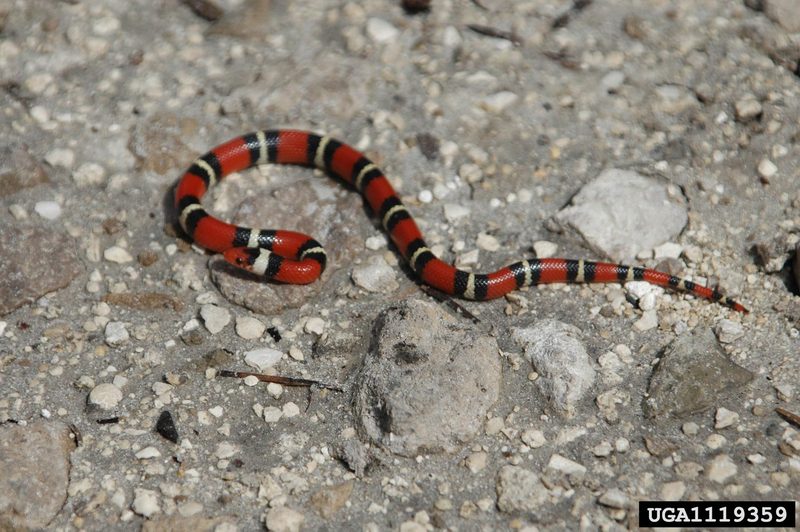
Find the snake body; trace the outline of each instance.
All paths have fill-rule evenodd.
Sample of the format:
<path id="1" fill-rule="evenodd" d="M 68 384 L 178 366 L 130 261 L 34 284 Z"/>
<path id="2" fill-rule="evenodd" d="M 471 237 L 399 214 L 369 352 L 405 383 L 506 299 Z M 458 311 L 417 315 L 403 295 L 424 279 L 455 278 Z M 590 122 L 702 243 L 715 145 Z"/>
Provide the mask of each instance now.
<path id="1" fill-rule="evenodd" d="M 290 284 L 307 284 L 317 280 L 326 266 L 326 254 L 322 245 L 310 236 L 293 231 L 256 229 L 234 225 L 215 218 L 202 207 L 201 200 L 207 190 L 229 174 L 266 163 L 291 164 L 315 167 L 342 181 L 360 193 L 411 268 L 424 283 L 450 295 L 471 300 L 495 299 L 519 288 L 548 283 L 621 283 L 635 280 L 690 293 L 698 297 L 714 301 L 740 312 L 747 312 L 744 306 L 718 291 L 672 275 L 652 269 L 579 259 L 545 258 L 520 260 L 491 273 L 474 273 L 460 270 L 436 257 L 426 243 L 416 223 L 381 170 L 358 150 L 333 138 L 304 131 L 281 129 L 254 132 L 238 137 L 218 146 L 196 160 L 182 177 L 175 191 L 175 205 L 181 227 L 199 246 L 223 254 L 228 262 L 267 279 Z"/>

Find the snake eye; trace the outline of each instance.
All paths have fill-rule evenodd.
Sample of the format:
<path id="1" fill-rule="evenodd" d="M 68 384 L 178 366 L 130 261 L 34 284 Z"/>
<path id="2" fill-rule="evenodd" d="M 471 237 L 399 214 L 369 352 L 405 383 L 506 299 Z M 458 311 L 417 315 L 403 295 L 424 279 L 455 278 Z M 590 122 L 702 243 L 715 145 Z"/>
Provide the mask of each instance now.
<path id="1" fill-rule="evenodd" d="M 236 257 L 236 261 L 237 265 L 243 265 L 245 261 L 244 260 L 242 257 Z"/>

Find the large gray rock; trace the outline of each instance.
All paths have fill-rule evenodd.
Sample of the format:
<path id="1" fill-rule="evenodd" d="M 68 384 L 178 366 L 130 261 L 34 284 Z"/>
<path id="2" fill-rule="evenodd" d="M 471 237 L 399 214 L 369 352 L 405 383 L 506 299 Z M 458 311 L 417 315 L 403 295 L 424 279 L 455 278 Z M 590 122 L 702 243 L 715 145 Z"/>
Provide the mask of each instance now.
<path id="1" fill-rule="evenodd" d="M 495 339 L 476 331 L 470 323 L 452 316 L 433 303 L 417 300 L 410 300 L 388 309 L 376 321 L 373 341 L 358 378 L 355 405 L 355 415 L 361 433 L 372 441 L 397 454 L 411 456 L 421 453 L 456 451 L 481 429 L 485 415 L 498 398 L 502 372 Z"/>
<path id="2" fill-rule="evenodd" d="M 617 262 L 628 262 L 643 250 L 649 250 L 658 245 L 671 240 L 679 234 L 689 220 L 686 205 L 670 195 L 664 183 L 629 170 L 608 169 L 582 188 L 574 197 L 571 205 L 558 212 L 554 218 L 561 226 L 578 232 L 594 251 Z"/>
<path id="3" fill-rule="evenodd" d="M 56 515 L 66 500 L 70 466 L 69 455 L 74 448 L 74 443 L 70 438 L 70 429 L 62 422 L 39 422 L 25 426 L 7 424 L 0 427 L 0 530 L 35 529 L 45 528 Z"/>
<path id="4" fill-rule="evenodd" d="M 666 347 L 652 375 L 643 409 L 646 417 L 683 417 L 702 411 L 719 404 L 723 395 L 744 386 L 755 377 L 752 373 L 732 362 L 719 345 L 712 331 L 707 327 L 679 337 Z"/>
<path id="5" fill-rule="evenodd" d="M 45 229 L 4 222 L 0 219 L 0 317 L 21 306 L 27 304 L 48 293 L 66 287 L 82 270 L 82 266 L 76 257 L 76 245 L 70 236 L 53 228 Z"/>
<path id="6" fill-rule="evenodd" d="M 594 382 L 596 372 L 592 366 L 591 361 L 581 340 L 582 332 L 577 327 L 554 320 L 545 319 L 528 328 L 515 328 L 512 332 L 512 338 L 524 347 L 525 356 L 529 359 L 540 376 L 536 381 L 536 385 L 542 393 L 559 412 L 569 415 L 574 413 L 576 405 L 584 396 Z"/>

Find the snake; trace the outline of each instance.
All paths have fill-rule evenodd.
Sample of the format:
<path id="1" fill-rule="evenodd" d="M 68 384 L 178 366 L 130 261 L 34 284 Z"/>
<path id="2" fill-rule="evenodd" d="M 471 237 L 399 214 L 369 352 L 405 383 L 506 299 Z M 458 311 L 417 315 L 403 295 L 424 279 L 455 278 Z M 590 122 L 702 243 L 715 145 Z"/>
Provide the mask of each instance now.
<path id="1" fill-rule="evenodd" d="M 311 236 L 290 230 L 256 229 L 231 224 L 209 214 L 200 203 L 204 194 L 227 175 L 268 163 L 298 165 L 316 168 L 360 193 L 366 203 L 411 269 L 423 283 L 451 296 L 478 301 L 496 299 L 521 288 L 550 283 L 620 283 L 642 281 L 716 302 L 739 312 L 749 312 L 742 304 L 712 288 L 654 269 L 580 259 L 548 258 L 530 258 L 517 261 L 491 273 L 475 273 L 459 269 L 437 257 L 427 244 L 414 219 L 379 167 L 358 150 L 329 136 L 293 129 L 275 129 L 245 134 L 219 145 L 197 159 L 180 178 L 174 193 L 174 203 L 180 226 L 196 244 L 210 251 L 222 254 L 227 262 L 260 278 L 285 284 L 309 284 L 318 279 L 326 266 L 327 256 L 324 247 Z"/>

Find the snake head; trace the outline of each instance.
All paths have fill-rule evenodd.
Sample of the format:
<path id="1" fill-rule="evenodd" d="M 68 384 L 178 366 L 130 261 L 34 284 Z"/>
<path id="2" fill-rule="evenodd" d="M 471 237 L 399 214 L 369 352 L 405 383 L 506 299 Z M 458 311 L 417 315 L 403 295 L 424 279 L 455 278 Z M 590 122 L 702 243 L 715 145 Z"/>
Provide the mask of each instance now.
<path id="1" fill-rule="evenodd" d="M 245 247 L 238 247 L 234 248 L 231 248 L 223 252 L 223 256 L 226 261 L 237 267 L 248 271 L 252 271 L 255 256 L 256 256 L 259 250 Z"/>

